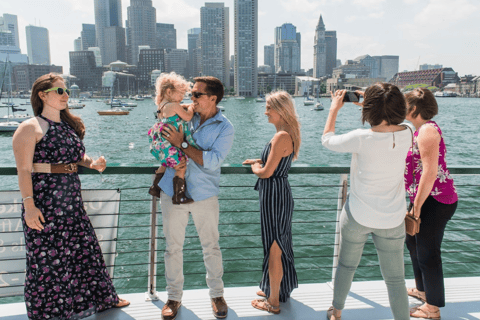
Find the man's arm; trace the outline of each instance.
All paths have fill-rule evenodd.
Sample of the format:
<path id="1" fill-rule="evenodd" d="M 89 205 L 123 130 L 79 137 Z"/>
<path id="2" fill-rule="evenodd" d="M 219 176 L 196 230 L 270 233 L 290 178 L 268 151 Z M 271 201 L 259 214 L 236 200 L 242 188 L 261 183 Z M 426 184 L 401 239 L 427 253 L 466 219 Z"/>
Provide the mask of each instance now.
<path id="1" fill-rule="evenodd" d="M 202 151 L 188 144 L 187 148 L 182 148 L 181 145 L 184 140 L 184 135 L 180 126 L 180 133 L 173 125 L 167 125 L 169 126 L 162 131 L 162 136 L 174 146 L 181 149 L 189 157 L 199 165 L 207 169 L 214 170 L 220 167 L 232 147 L 234 134 L 233 126 L 224 126 L 224 127 L 216 139 L 211 150 L 207 151 Z"/>

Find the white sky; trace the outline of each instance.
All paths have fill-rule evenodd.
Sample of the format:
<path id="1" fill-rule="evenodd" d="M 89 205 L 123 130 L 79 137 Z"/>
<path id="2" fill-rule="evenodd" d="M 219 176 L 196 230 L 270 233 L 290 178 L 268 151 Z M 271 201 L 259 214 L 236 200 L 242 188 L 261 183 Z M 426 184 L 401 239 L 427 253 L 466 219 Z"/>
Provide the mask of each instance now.
<path id="1" fill-rule="evenodd" d="M 313 67 L 313 51 L 314 31 L 321 13 L 327 30 L 336 30 L 338 39 L 337 58 L 343 61 L 365 54 L 376 55 L 400 55 L 400 71 L 417 69 L 418 64 L 441 64 L 445 67 L 452 67 L 461 76 L 467 74 L 480 75 L 480 0 L 259 0 L 259 26 L 258 57 L 259 65 L 263 64 L 263 46 L 273 43 L 274 28 L 288 22 L 296 26 L 302 37 L 302 68 L 308 69 Z M 21 52 L 26 54 L 25 25 L 40 25 L 49 29 L 52 63 L 63 66 L 66 74 L 69 70 L 69 58 L 68 51 L 73 51 L 73 42 L 80 34 L 82 23 L 94 23 L 93 0 L 0 0 L 0 16 L 4 13 L 14 14 L 18 16 Z M 152 0 L 157 10 L 157 22 L 174 24 L 177 31 L 177 47 L 187 49 L 187 30 L 201 25 L 199 9 L 206 3 L 200 0 Z M 233 0 L 225 0 L 225 5 L 230 8 L 230 54 L 233 54 L 233 35 L 234 31 Z M 126 19 L 130 0 L 122 0 L 123 14 L 123 24 Z"/>

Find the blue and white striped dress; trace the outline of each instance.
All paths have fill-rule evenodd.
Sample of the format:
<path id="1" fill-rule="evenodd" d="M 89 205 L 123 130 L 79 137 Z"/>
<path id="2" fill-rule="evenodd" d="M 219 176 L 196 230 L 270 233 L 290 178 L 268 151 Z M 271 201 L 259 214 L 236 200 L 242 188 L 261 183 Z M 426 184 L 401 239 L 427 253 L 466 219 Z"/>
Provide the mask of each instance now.
<path id="1" fill-rule="evenodd" d="M 280 287 L 280 302 L 286 302 L 294 288 L 298 287 L 297 277 L 294 265 L 294 258 L 292 240 L 292 217 L 294 205 L 294 201 L 288 179 L 288 172 L 291 166 L 294 153 L 292 152 L 289 156 L 283 157 L 274 172 L 272 176 L 266 179 L 258 179 L 254 189 L 259 191 L 260 209 L 263 249 L 264 247 L 263 276 L 260 284 L 260 288 L 268 297 L 270 296 L 269 265 L 270 248 L 275 240 L 282 251 L 283 276 Z M 264 164 L 266 162 L 271 150 L 271 143 L 268 143 L 263 150 L 261 158 Z"/>

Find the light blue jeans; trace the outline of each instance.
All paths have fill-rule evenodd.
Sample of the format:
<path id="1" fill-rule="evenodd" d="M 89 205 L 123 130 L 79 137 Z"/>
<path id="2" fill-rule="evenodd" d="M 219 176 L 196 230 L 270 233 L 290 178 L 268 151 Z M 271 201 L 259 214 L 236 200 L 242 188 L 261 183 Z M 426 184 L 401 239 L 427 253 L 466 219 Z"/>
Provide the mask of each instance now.
<path id="1" fill-rule="evenodd" d="M 339 257 L 337 270 L 335 275 L 333 307 L 341 311 L 345 305 L 345 301 L 350 290 L 354 275 L 357 267 L 360 262 L 364 246 L 368 238 L 371 233 L 377 252 L 381 271 L 387 287 L 390 305 L 395 320 L 409 320 L 409 303 L 405 284 L 404 267 L 404 255 L 405 227 L 403 223 L 397 227 L 390 229 L 381 229 L 369 228 L 359 224 L 353 218 L 350 212 L 347 200 L 340 217 L 341 237 L 339 251 Z"/>

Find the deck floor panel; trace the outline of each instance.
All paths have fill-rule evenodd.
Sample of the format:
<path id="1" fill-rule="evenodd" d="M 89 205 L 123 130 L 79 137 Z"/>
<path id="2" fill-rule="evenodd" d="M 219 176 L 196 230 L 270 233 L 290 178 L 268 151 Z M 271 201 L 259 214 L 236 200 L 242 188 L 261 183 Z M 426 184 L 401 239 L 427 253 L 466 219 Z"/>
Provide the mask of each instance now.
<path id="1" fill-rule="evenodd" d="M 256 298 L 257 287 L 244 287 L 226 288 L 224 295 L 229 307 L 228 319 L 261 320 L 294 320 L 326 319 L 326 311 L 331 304 L 333 292 L 331 283 L 322 283 L 318 284 L 303 284 L 293 291 L 291 298 L 287 303 L 281 304 L 281 315 L 274 315 L 255 309 L 251 305 L 251 301 Z M 353 282 L 342 316 L 343 320 L 391 320 L 393 317 L 390 310 L 386 287 L 383 281 Z M 447 307 L 441 309 L 442 320 L 458 319 L 463 320 L 480 320 L 480 277 L 471 277 L 467 278 L 449 278 L 445 279 Z M 161 320 L 161 310 L 167 299 L 167 292 L 158 292 L 159 301 L 145 301 L 145 293 L 125 294 L 121 296 L 131 301 L 131 306 L 121 309 L 111 309 L 99 314 L 84 319 L 86 320 Z M 185 290 L 177 320 L 214 320 L 207 289 Z M 0 320 L 27 320 L 24 303 L 0 305 Z M 410 306 L 421 305 L 420 300 L 409 298 Z M 407 286 L 414 286 L 414 280 L 406 280 Z"/>

